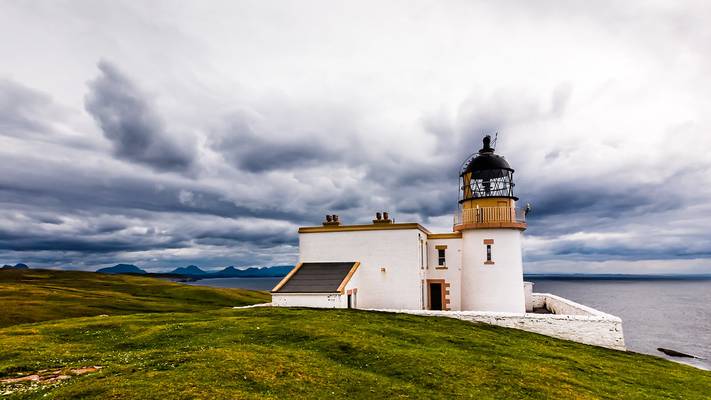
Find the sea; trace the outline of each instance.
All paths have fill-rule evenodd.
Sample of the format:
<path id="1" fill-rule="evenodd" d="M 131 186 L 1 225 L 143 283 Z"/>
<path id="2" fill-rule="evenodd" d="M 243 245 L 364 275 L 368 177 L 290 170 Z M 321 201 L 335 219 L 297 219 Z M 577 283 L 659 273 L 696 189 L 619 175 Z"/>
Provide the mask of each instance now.
<path id="1" fill-rule="evenodd" d="M 597 278 L 573 276 L 554 277 L 536 276 L 525 279 L 534 283 L 534 292 L 555 294 L 619 317 L 623 320 L 623 329 L 627 350 L 657 356 L 711 370 L 711 279 L 669 278 L 637 278 L 633 277 L 617 278 L 611 277 Z M 258 290 L 271 290 L 282 278 L 214 278 L 201 280 L 189 284 L 229 288 L 242 288 Z M 670 349 L 698 357 L 693 359 L 666 356 L 658 348 Z"/>

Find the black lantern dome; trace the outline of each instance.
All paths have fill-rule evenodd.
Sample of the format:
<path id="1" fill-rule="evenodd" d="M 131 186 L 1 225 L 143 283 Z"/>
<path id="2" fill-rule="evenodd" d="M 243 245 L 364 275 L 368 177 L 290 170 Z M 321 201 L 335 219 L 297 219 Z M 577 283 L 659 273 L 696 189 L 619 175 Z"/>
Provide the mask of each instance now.
<path id="1" fill-rule="evenodd" d="M 463 165 L 460 174 L 460 203 L 472 199 L 498 197 L 510 198 L 514 200 L 519 200 L 513 194 L 513 175 L 514 171 L 504 157 L 494 153 L 494 148 L 491 147 L 491 137 L 487 134 L 483 140 L 483 148 L 469 158 Z"/>

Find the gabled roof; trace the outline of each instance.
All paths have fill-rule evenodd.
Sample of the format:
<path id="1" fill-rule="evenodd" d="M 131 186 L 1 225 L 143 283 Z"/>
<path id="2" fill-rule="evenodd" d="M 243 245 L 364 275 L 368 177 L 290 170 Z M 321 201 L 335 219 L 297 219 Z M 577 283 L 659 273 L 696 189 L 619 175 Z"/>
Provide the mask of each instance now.
<path id="1" fill-rule="evenodd" d="M 272 293 L 343 293 L 345 286 L 353 275 L 360 264 L 360 262 L 331 262 L 299 263 L 272 291 Z"/>

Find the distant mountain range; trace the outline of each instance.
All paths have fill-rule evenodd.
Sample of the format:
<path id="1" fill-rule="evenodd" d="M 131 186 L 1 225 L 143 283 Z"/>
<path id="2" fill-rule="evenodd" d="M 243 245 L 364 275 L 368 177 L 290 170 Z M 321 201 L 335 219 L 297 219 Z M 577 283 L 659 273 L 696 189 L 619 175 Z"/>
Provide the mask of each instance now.
<path id="1" fill-rule="evenodd" d="M 286 275 L 293 267 L 292 265 L 277 266 L 257 268 L 253 267 L 245 269 L 240 269 L 230 266 L 218 271 L 213 272 L 205 271 L 194 265 L 188 265 L 190 266 L 177 268 L 169 272 L 156 274 L 159 275 L 177 275 L 196 279 L 211 278 L 244 277 L 281 277 Z M 100 273 L 117 274 L 152 274 L 132 264 L 118 264 L 112 267 L 98 269 L 96 272 Z"/>
<path id="2" fill-rule="evenodd" d="M 172 274 L 192 276 L 199 276 L 203 275 L 208 274 L 207 272 L 194 265 L 189 265 L 191 266 L 177 268 L 170 272 Z"/>
<path id="3" fill-rule="evenodd" d="M 283 266 L 275 266 L 259 268 L 252 267 L 245 269 L 238 269 L 232 266 L 226 268 L 220 271 L 214 273 L 208 274 L 212 277 L 281 277 L 287 275 L 290 270 L 295 266 L 291 265 L 285 265 Z"/>
<path id="4" fill-rule="evenodd" d="M 240 269 L 230 266 L 218 271 L 213 272 L 205 271 L 194 265 L 189 265 L 191 266 L 178 268 L 177 268 L 169 273 L 173 274 L 197 278 L 238 277 L 279 277 L 284 276 L 294 267 L 290 265 L 266 267 L 258 268 L 252 267 L 245 269 Z"/>
<path id="5" fill-rule="evenodd" d="M 99 273 L 114 274 L 125 274 L 129 273 L 134 274 L 146 274 L 147 272 L 136 266 L 131 264 L 118 264 L 114 266 L 99 269 L 95 272 Z"/>
<path id="6" fill-rule="evenodd" d="M 29 268 L 26 264 L 22 263 L 19 263 L 15 265 L 3 265 L 0 269 L 29 269 Z"/>

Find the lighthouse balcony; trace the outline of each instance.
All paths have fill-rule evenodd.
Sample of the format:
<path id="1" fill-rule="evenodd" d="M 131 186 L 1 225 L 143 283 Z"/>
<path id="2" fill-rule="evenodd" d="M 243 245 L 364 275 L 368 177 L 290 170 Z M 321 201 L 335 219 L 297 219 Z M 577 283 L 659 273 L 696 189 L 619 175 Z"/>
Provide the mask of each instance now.
<path id="1" fill-rule="evenodd" d="M 453 230 L 458 231 L 466 229 L 481 229 L 504 228 L 525 230 L 527 226 L 525 219 L 525 210 L 513 207 L 478 207 L 476 208 L 462 208 L 454 217 Z"/>

